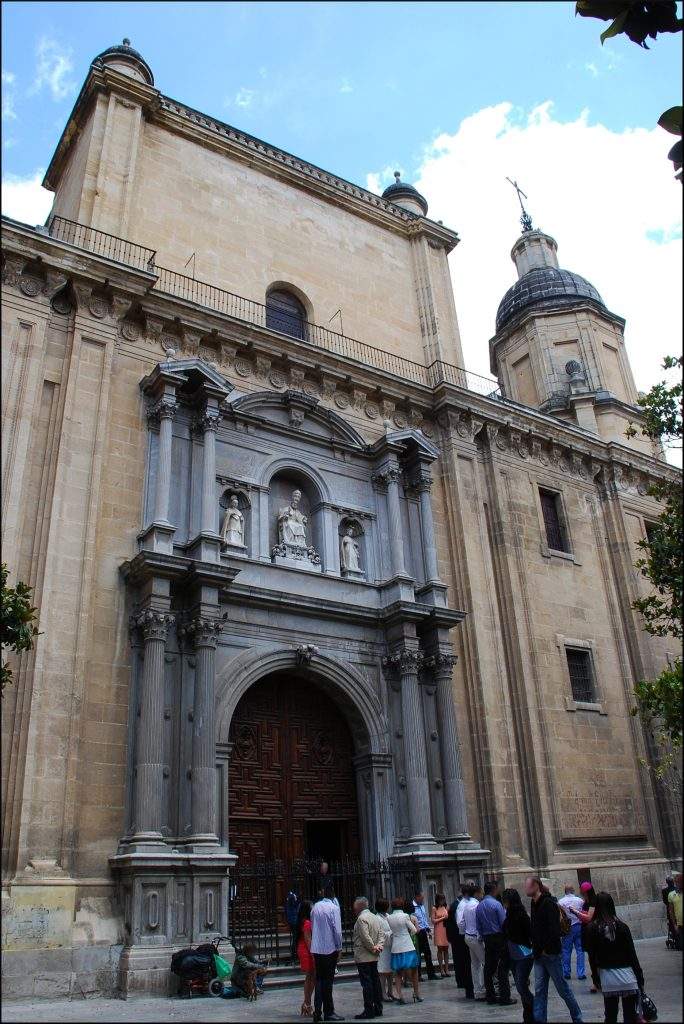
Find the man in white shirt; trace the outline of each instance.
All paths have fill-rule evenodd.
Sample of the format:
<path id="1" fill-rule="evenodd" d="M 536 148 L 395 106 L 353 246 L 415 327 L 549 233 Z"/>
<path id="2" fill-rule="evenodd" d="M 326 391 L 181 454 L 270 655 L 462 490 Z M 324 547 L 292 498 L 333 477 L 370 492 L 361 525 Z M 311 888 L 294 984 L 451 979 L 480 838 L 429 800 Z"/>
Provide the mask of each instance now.
<path id="1" fill-rule="evenodd" d="M 571 923 L 571 928 L 569 934 L 562 937 L 562 959 L 563 975 L 566 980 L 571 979 L 571 966 L 572 950 L 574 946 L 576 953 L 576 959 L 577 979 L 582 980 L 586 977 L 584 952 L 582 946 L 581 923 L 576 912 L 583 909 L 583 900 L 575 894 L 573 885 L 565 885 L 565 896 L 558 900 L 558 905 L 564 909 Z"/>
<path id="2" fill-rule="evenodd" d="M 474 884 L 469 886 L 464 897 L 459 904 L 457 911 L 457 925 L 460 931 L 464 936 L 470 955 L 474 997 L 476 1001 L 483 1001 L 486 997 L 484 983 L 484 960 L 485 954 L 484 945 L 478 933 L 476 919 L 476 913 L 479 902 L 483 894 L 480 886 Z"/>
<path id="3" fill-rule="evenodd" d="M 313 1022 L 328 1021 L 339 1021 L 344 1019 L 335 1013 L 333 998 L 333 988 L 336 965 L 342 945 L 342 937 L 341 914 L 332 883 L 328 883 L 325 888 L 323 898 L 315 903 L 311 911 L 312 936 L 310 949 L 315 961 L 316 975 Z"/>

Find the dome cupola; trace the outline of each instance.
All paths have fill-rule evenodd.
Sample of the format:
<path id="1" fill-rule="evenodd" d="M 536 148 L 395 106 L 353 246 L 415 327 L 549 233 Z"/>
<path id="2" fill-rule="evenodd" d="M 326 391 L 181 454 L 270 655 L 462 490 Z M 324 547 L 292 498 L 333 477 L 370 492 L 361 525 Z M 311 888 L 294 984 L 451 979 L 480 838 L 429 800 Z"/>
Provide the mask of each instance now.
<path id="1" fill-rule="evenodd" d="M 428 203 L 415 187 L 410 184 L 402 182 L 399 171 L 394 171 L 395 182 L 386 188 L 382 194 L 382 198 L 386 199 L 398 206 L 412 213 L 426 217 L 428 209 Z"/>
<path id="2" fill-rule="evenodd" d="M 131 46 L 130 39 L 124 38 L 121 44 L 111 46 L 100 54 L 94 59 L 93 64 L 110 66 L 141 81 L 150 86 L 154 86 L 154 78 L 151 69 L 140 53 Z"/>
<path id="3" fill-rule="evenodd" d="M 525 230 L 513 246 L 511 256 L 517 267 L 519 279 L 505 294 L 498 308 L 496 316 L 496 327 L 497 333 L 513 320 L 522 310 L 577 306 L 589 301 L 605 309 L 604 303 L 597 289 L 589 282 L 578 274 L 559 267 L 557 256 L 557 243 L 552 237 L 536 229 Z"/>

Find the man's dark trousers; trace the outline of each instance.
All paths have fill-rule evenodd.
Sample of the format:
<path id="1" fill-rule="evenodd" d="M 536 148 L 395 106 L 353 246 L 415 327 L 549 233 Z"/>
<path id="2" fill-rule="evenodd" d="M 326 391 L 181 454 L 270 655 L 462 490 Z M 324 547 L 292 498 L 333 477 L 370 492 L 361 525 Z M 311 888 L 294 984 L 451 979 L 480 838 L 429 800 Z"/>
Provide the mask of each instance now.
<path id="1" fill-rule="evenodd" d="M 334 1014 L 333 987 L 336 966 L 339 954 L 334 953 L 330 954 L 314 954 L 315 969 L 316 973 L 314 1004 L 314 1016 L 320 1020 L 322 1010 L 324 1018 L 328 1018 Z"/>
<path id="2" fill-rule="evenodd" d="M 506 941 L 502 933 L 495 933 L 484 936 L 485 953 L 484 968 L 484 977 L 487 1001 L 507 1002 L 511 998 L 509 978 L 509 960 Z M 498 979 L 498 1000 L 494 989 L 493 978 L 496 972 Z"/>
<path id="3" fill-rule="evenodd" d="M 434 979 L 436 975 L 433 963 L 427 929 L 418 930 L 417 937 L 419 955 L 425 957 L 425 963 L 428 979 Z"/>
<path id="4" fill-rule="evenodd" d="M 457 986 L 464 989 L 466 997 L 472 998 L 474 994 L 471 966 L 470 953 L 465 941 L 465 937 L 459 933 L 457 937 L 453 940 L 451 944 L 455 978 Z"/>
<path id="5" fill-rule="evenodd" d="M 383 1011 L 383 1000 L 382 989 L 376 961 L 370 962 L 356 962 L 363 994 L 364 1006 L 364 1013 L 369 1016 L 381 1016 Z"/>

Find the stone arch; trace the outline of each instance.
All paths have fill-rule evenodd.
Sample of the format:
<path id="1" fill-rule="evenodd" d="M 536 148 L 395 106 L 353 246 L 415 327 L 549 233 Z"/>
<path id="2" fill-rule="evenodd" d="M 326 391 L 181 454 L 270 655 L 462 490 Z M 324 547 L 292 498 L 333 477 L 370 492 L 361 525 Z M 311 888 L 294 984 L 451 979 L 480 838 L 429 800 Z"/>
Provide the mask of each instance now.
<path id="1" fill-rule="evenodd" d="M 289 281 L 280 279 L 270 282 L 265 291 L 266 301 L 271 293 L 276 292 L 284 292 L 289 293 L 300 302 L 304 310 L 306 321 L 310 323 L 314 322 L 313 307 L 311 301 L 306 293 L 300 288 Z"/>
<path id="2" fill-rule="evenodd" d="M 218 744 L 228 744 L 231 719 L 241 698 L 253 684 L 276 672 L 292 671 L 302 678 L 311 680 L 331 697 L 349 724 L 354 740 L 357 755 L 387 753 L 387 740 L 382 706 L 370 686 L 357 669 L 332 657 L 302 648 L 284 647 L 250 649 L 230 660 L 217 677 L 216 694 L 216 740 Z"/>
<path id="3" fill-rule="evenodd" d="M 322 474 L 314 468 L 303 458 L 293 452 L 284 457 L 276 456 L 264 466 L 260 483 L 269 487 L 272 479 L 279 473 L 287 473 L 304 478 L 312 487 L 319 502 L 331 500 L 329 488 Z"/>

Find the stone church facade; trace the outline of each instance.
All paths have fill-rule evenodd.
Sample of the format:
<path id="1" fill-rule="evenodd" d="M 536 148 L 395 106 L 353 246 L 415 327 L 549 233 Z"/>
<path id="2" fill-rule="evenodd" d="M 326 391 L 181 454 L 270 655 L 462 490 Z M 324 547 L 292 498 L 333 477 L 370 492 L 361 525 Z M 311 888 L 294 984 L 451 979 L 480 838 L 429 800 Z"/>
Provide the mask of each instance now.
<path id="1" fill-rule="evenodd" d="M 3 219 L 3 560 L 34 589 L 42 629 L 34 652 L 14 663 L 14 683 L 3 699 L 3 920 L 7 995 L 164 988 L 171 951 L 227 931 L 231 871 L 237 862 L 322 856 L 412 863 L 426 883 L 452 891 L 458 879 L 496 874 L 515 886 L 532 870 L 559 886 L 582 871 L 611 892 L 638 929 L 657 928 L 660 880 L 680 858 L 678 808 L 643 766 L 653 755 L 648 736 L 630 712 L 634 680 L 653 675 L 675 651 L 645 634 L 630 604 L 643 586 L 634 567 L 639 543 L 659 513 L 647 484 L 674 472 L 643 438 L 624 435 L 638 398 L 622 339 L 624 324 L 586 280 L 559 267 L 555 240 L 526 224 L 512 252 L 520 278 L 502 300 L 490 346 L 493 380 L 465 372 L 447 259 L 458 235 L 428 218 L 426 200 L 400 179 L 380 197 L 161 95 L 145 60 L 125 41 L 94 60 L 45 177 L 56 198 L 45 228 Z"/>

